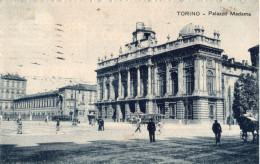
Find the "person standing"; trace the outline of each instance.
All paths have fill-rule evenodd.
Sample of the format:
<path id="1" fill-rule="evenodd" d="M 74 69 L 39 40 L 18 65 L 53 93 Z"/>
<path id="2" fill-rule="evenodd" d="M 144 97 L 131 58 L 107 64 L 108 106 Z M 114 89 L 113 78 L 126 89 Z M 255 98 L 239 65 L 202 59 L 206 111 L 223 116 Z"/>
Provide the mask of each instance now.
<path id="1" fill-rule="evenodd" d="M 101 128 L 104 132 L 104 121 L 101 117 Z"/>
<path id="2" fill-rule="evenodd" d="M 17 121 L 17 134 L 22 134 L 22 122 L 20 118 L 18 118 Z"/>
<path id="3" fill-rule="evenodd" d="M 147 130 L 149 131 L 150 142 L 155 142 L 155 135 L 156 127 L 154 121 L 153 123 L 153 118 L 151 118 L 150 121 L 147 126 Z"/>
<path id="4" fill-rule="evenodd" d="M 162 132 L 162 125 L 163 127 L 162 122 L 158 122 L 157 127 L 158 125 L 159 130 L 158 131 L 160 135 Z"/>
<path id="5" fill-rule="evenodd" d="M 61 120 L 57 119 L 56 127 L 56 131 L 59 131 L 60 129 L 60 121 Z"/>
<path id="6" fill-rule="evenodd" d="M 216 146 L 217 144 L 218 142 L 220 146 L 220 141 L 222 129 L 221 126 L 217 121 L 216 119 L 215 122 L 212 127 L 213 133 L 214 131 L 216 142 Z"/>
<path id="7" fill-rule="evenodd" d="M 98 131 L 101 131 L 102 129 L 102 121 L 100 120 L 102 120 L 100 116 L 99 119 L 97 121 L 99 126 L 98 127 Z"/>
<path id="8" fill-rule="evenodd" d="M 140 134 L 141 132 L 141 128 L 140 130 L 141 126 L 141 122 L 139 118 L 137 121 L 136 127 L 137 125 L 137 130 L 136 128 L 135 133 L 139 130 Z"/>

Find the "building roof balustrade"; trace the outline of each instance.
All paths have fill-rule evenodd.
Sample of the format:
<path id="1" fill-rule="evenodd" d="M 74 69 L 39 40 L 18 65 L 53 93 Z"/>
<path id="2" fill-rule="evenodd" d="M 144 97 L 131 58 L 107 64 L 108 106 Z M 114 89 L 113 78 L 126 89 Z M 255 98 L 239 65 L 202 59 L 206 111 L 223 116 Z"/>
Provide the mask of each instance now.
<path id="1" fill-rule="evenodd" d="M 200 44 L 216 48 L 220 48 L 220 40 L 218 39 L 211 38 L 201 35 L 196 35 L 185 38 L 181 38 L 177 40 L 169 42 L 168 42 L 164 44 L 153 46 L 151 46 L 134 51 L 121 55 L 117 58 L 113 59 L 111 59 L 98 63 L 98 68 L 96 69 L 100 69 L 116 65 L 118 63 L 124 62 L 126 61 L 135 59 L 143 57 L 149 55 L 155 55 L 159 54 L 178 49 L 188 47 L 194 45 Z"/>

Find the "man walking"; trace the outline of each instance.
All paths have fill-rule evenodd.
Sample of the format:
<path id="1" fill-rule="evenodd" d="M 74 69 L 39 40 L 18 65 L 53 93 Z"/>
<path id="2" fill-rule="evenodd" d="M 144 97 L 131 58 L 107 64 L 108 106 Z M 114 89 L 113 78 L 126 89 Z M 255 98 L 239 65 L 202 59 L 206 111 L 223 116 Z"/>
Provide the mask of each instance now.
<path id="1" fill-rule="evenodd" d="M 138 119 L 137 122 L 136 127 L 137 125 L 137 130 L 136 128 L 135 133 L 139 130 L 140 134 L 141 132 L 141 128 L 140 130 L 141 124 L 140 119 Z"/>
<path id="2" fill-rule="evenodd" d="M 217 144 L 218 142 L 220 146 L 220 141 L 222 129 L 221 126 L 217 121 L 216 119 L 215 122 L 212 127 L 213 133 L 214 131 L 216 142 L 216 146 Z"/>
<path id="3" fill-rule="evenodd" d="M 104 130 L 104 121 L 101 117 L 101 130 L 105 131 Z"/>
<path id="4" fill-rule="evenodd" d="M 59 131 L 60 129 L 60 121 L 61 120 L 57 119 L 56 127 L 56 131 Z"/>
<path id="5" fill-rule="evenodd" d="M 147 126 L 147 130 L 149 131 L 150 142 L 155 142 L 155 135 L 156 127 L 154 121 L 153 123 L 153 118 L 151 118 L 150 121 Z"/>

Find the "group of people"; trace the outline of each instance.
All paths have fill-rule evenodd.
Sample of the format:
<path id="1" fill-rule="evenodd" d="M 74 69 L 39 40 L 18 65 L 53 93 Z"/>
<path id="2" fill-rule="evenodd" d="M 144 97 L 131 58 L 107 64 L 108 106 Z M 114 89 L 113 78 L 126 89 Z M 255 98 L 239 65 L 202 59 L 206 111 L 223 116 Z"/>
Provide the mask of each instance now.
<path id="1" fill-rule="evenodd" d="M 222 130 L 221 125 L 215 119 L 215 123 L 212 126 L 212 130 L 215 135 L 216 145 L 220 145 L 220 141 Z M 150 142 L 155 142 L 155 137 L 156 125 L 152 118 L 151 117 L 150 121 L 147 126 L 147 129 L 149 133 L 149 136 Z M 17 124 L 17 134 L 22 134 L 22 123 L 21 118 L 17 118 L 16 122 Z M 101 117 L 97 120 L 98 124 L 98 131 L 104 131 L 104 121 Z M 141 119 L 138 119 L 136 124 L 137 128 L 136 127 L 135 134 L 138 130 L 141 134 Z M 59 131 L 60 129 L 60 121 L 61 120 L 57 119 L 56 126 L 56 131 Z M 160 121 L 157 125 L 159 128 L 159 134 L 161 134 L 162 123 Z M 47 122 L 47 120 L 44 121 Z M 94 121 L 93 122 L 94 124 Z"/>
<path id="2" fill-rule="evenodd" d="M 151 118 L 150 121 L 147 126 L 147 129 L 149 133 L 150 142 L 155 142 L 155 137 L 156 125 L 153 120 L 153 118 Z M 135 134 L 138 130 L 141 134 L 141 119 L 137 119 L 137 124 L 136 122 L 137 129 L 136 127 Z M 160 122 L 159 121 L 157 125 L 159 128 L 159 134 L 161 134 L 162 123 Z"/>
<path id="3" fill-rule="evenodd" d="M 216 145 L 220 145 L 220 141 L 222 130 L 221 126 L 217 121 L 216 119 L 215 122 L 212 126 L 212 130 L 215 135 Z M 150 121 L 147 126 L 147 129 L 149 133 L 149 136 L 150 142 L 155 142 L 155 137 L 156 125 L 153 120 L 153 118 L 151 118 Z M 137 129 L 135 131 L 136 133 L 139 129 L 139 132 L 141 132 L 141 122 L 139 118 L 137 121 Z M 160 121 L 157 125 L 159 128 L 159 134 L 161 134 L 162 123 Z"/>

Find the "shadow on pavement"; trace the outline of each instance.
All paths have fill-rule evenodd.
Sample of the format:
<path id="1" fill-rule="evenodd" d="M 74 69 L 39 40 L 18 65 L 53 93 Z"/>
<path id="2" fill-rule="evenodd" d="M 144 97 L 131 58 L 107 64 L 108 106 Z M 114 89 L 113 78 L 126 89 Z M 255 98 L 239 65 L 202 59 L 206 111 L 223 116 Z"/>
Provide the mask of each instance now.
<path id="1" fill-rule="evenodd" d="M 0 153 L 1 163 L 15 163 L 19 162 L 24 163 L 97 163 L 247 163 L 259 163 L 259 148 L 257 144 L 245 143 L 242 140 L 230 138 L 223 138 L 220 146 L 215 146 L 213 137 L 197 137 L 193 138 L 170 138 L 167 140 L 158 140 L 152 144 L 147 140 L 117 141 L 105 140 L 89 142 L 85 144 L 78 144 L 70 142 L 48 143 L 39 143 L 38 146 L 22 147 L 16 147 L 16 145 L 0 145 Z"/>

